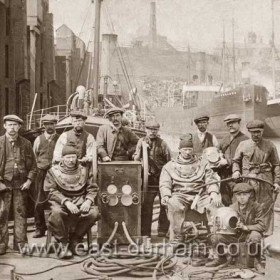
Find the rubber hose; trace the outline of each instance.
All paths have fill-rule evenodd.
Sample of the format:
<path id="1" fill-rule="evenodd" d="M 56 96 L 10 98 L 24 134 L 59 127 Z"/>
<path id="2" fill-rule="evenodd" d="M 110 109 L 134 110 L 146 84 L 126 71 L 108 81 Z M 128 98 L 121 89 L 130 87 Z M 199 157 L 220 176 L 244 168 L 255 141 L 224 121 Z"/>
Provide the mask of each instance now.
<path id="1" fill-rule="evenodd" d="M 137 245 L 132 239 L 127 229 L 125 222 L 123 220 L 122 224 L 123 230 L 127 239 L 131 245 L 136 245 L 137 247 Z"/>

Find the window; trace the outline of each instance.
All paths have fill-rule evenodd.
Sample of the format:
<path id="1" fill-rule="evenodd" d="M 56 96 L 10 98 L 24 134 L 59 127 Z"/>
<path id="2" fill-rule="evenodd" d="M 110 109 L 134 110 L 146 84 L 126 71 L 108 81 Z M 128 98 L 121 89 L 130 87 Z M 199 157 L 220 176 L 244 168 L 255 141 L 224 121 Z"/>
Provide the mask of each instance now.
<path id="1" fill-rule="evenodd" d="M 5 88 L 5 115 L 9 114 L 9 88 Z"/>
<path id="2" fill-rule="evenodd" d="M 9 78 L 9 46 L 7 45 L 5 45 L 5 77 L 8 78 Z"/>

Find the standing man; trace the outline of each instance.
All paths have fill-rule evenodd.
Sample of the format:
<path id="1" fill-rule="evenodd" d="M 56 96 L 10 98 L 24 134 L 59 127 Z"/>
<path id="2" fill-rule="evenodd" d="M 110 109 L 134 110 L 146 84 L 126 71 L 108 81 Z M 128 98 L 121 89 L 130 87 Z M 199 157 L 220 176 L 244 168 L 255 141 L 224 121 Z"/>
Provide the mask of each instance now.
<path id="1" fill-rule="evenodd" d="M 202 214 L 206 212 L 209 219 L 212 216 L 217 207 L 221 206 L 220 186 L 217 182 L 221 178 L 210 168 L 208 160 L 201 157 L 197 157 L 193 152 L 192 134 L 182 137 L 179 146 L 179 154 L 177 158 L 167 163 L 162 169 L 160 177 L 160 192 L 162 204 L 167 206 L 168 210 L 168 218 L 170 222 L 170 239 L 176 244 L 183 242 L 185 237 L 183 230 L 183 224 L 185 220 L 185 213 L 190 210 L 193 205 L 193 209 Z M 207 183 L 207 186 L 200 192 L 199 186 Z M 195 204 L 192 203 L 196 200 Z"/>
<path id="2" fill-rule="evenodd" d="M 108 117 L 110 122 L 109 124 L 105 124 L 100 127 L 98 131 L 96 140 L 97 144 L 97 151 L 99 156 L 103 162 L 114 161 L 126 161 L 131 159 L 135 151 L 136 145 L 139 139 L 128 127 L 122 125 L 123 115 L 124 111 L 120 108 L 116 107 L 109 109 L 105 115 L 105 117 Z"/>
<path id="3" fill-rule="evenodd" d="M 23 123 L 22 119 L 15 115 L 8 115 L 3 118 L 4 123 L 4 127 L 6 131 L 5 135 L 0 137 L 0 202 L 1 206 L 0 217 L 0 254 L 5 254 L 8 246 L 9 236 L 8 225 L 9 212 L 12 204 L 12 208 L 14 219 L 14 235 L 13 250 L 19 250 L 19 247 L 23 247 L 27 242 L 27 219 L 28 191 L 32 182 L 35 180 L 36 174 L 36 162 L 31 143 L 27 140 L 18 134 L 20 128 Z"/>
<path id="4" fill-rule="evenodd" d="M 210 117 L 207 114 L 203 113 L 205 114 L 200 114 L 195 117 L 194 121 L 197 127 L 197 131 L 193 136 L 193 150 L 194 154 L 201 155 L 204 149 L 208 148 L 209 147 L 215 147 L 219 148 L 219 144 L 215 135 L 211 134 L 207 131 L 207 129 L 209 122 Z"/>
<path id="5" fill-rule="evenodd" d="M 249 139 L 245 134 L 240 131 L 241 123 L 240 125 L 241 119 L 237 114 L 232 114 L 227 116 L 224 120 L 226 124 L 229 134 L 223 138 L 220 143 L 220 147 L 221 151 L 224 155 L 224 159 L 221 160 L 219 166 L 219 174 L 221 177 L 221 179 L 228 178 L 232 176 L 232 161 L 234 157 L 237 148 L 240 142 Z M 233 197 L 232 189 L 235 184 L 231 181 L 229 182 L 221 183 L 221 189 L 222 201 L 225 206 L 229 206 L 232 202 L 232 195 Z"/>
<path id="6" fill-rule="evenodd" d="M 238 145 L 233 161 L 232 176 L 235 180 L 242 175 L 263 179 L 274 184 L 276 190 L 279 191 L 280 175 L 280 164 L 278 154 L 275 146 L 271 141 L 263 139 L 264 123 L 258 119 L 247 123 L 247 128 L 251 135 L 251 139 L 245 140 Z M 256 201 L 260 204 L 264 212 L 266 228 L 265 235 L 271 235 L 273 232 L 273 208 L 274 202 L 272 186 L 266 183 L 254 180 L 249 180 L 249 184 L 253 187 Z"/>
<path id="7" fill-rule="evenodd" d="M 36 179 L 35 191 L 36 193 L 37 202 L 35 205 L 34 215 L 35 219 L 35 224 L 36 230 L 33 236 L 34 238 L 38 238 L 44 236 L 47 228 L 45 220 L 44 210 L 47 203 L 41 203 L 47 200 L 47 196 L 43 189 L 44 185 L 44 180 L 48 171 L 52 164 L 53 154 L 55 146 L 59 136 L 55 133 L 55 126 L 57 122 L 56 117 L 48 114 L 42 118 L 42 122 L 45 129 L 44 133 L 37 137 L 34 142 L 33 149 L 36 159 L 38 171 Z"/>
<path id="8" fill-rule="evenodd" d="M 72 121 L 73 129 L 69 131 L 62 133 L 58 139 L 55 148 L 53 158 L 53 162 L 57 163 L 61 161 L 62 155 L 62 150 L 65 145 L 72 145 L 76 148 L 79 161 L 84 163 L 92 161 L 93 150 L 95 144 L 95 140 L 92 134 L 88 133 L 84 128 L 87 117 L 84 113 L 80 112 L 71 112 L 70 115 L 72 117 Z"/>
<path id="9" fill-rule="evenodd" d="M 142 220 L 141 222 L 142 236 L 151 236 L 151 231 L 153 212 L 153 204 L 156 196 L 159 195 L 160 201 L 161 199 L 159 192 L 159 179 L 162 168 L 165 164 L 171 160 L 171 152 L 167 144 L 164 140 L 159 137 L 158 133 L 160 125 L 156 120 L 151 120 L 146 123 L 145 127 L 146 133 L 146 137 L 140 138 L 137 145 L 135 154 L 133 156 L 134 160 L 139 160 L 143 158 L 142 151 L 142 143 L 146 142 L 148 146 L 148 161 L 149 165 L 148 188 L 148 193 L 144 197 L 144 202 L 142 205 L 141 214 Z M 168 231 L 169 227 L 169 222 L 167 218 L 165 206 L 160 205 L 160 212 L 158 222 L 158 237 L 165 237 Z"/>

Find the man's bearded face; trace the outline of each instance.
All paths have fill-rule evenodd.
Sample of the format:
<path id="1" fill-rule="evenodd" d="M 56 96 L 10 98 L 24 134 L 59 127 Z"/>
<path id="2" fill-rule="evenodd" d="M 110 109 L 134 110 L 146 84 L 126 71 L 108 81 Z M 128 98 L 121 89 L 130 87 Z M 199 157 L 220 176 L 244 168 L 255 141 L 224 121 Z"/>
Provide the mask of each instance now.
<path id="1" fill-rule="evenodd" d="M 149 138 L 153 139 L 157 137 L 158 135 L 158 133 L 159 129 L 155 128 L 146 128 L 145 131 L 146 129 L 146 134 Z"/>
<path id="2" fill-rule="evenodd" d="M 7 121 L 9 120 L 5 121 L 4 126 L 5 129 L 7 133 L 11 136 L 12 136 L 12 137 L 17 135 L 21 126 L 18 122 L 14 121 Z"/>
<path id="3" fill-rule="evenodd" d="M 77 155 L 75 154 L 71 154 L 63 156 L 63 162 L 66 167 L 70 168 L 74 168 L 76 166 L 77 160 Z"/>
<path id="4" fill-rule="evenodd" d="M 109 117 L 109 120 L 115 127 L 120 128 L 122 125 L 122 114 L 118 112 L 118 113 L 111 114 Z"/>
<path id="5" fill-rule="evenodd" d="M 191 159 L 193 155 L 193 148 L 181 148 L 179 151 L 182 158 L 188 160 L 186 159 Z"/>
<path id="6" fill-rule="evenodd" d="M 85 120 L 81 117 L 72 117 L 72 124 L 74 128 L 75 131 L 78 132 L 82 132 L 85 124 Z"/>
<path id="7" fill-rule="evenodd" d="M 251 131 L 249 131 L 251 135 L 251 139 L 256 143 L 259 143 L 262 139 L 263 133 L 263 129 L 259 129 L 261 130 Z"/>
<path id="8" fill-rule="evenodd" d="M 198 122 L 196 123 L 198 124 L 196 124 L 198 128 L 199 131 L 202 132 L 206 132 L 208 124 L 208 121 L 207 120 L 203 120 Z"/>
<path id="9" fill-rule="evenodd" d="M 46 123 L 48 122 L 44 123 L 45 131 L 49 134 L 53 134 L 55 131 L 55 123 L 50 123 L 52 122 L 48 123 Z"/>
<path id="10" fill-rule="evenodd" d="M 227 123 L 227 127 L 230 133 L 230 134 L 234 134 L 238 132 L 240 129 L 240 122 L 238 121 L 232 121 Z"/>

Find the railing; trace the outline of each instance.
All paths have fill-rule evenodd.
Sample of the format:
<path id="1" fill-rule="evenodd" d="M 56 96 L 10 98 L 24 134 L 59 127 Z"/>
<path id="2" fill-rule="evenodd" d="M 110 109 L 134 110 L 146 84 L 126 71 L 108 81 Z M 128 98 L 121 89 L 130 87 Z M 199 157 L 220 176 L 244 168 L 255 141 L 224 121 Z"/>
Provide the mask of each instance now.
<path id="1" fill-rule="evenodd" d="M 48 114 L 52 115 L 56 117 L 58 121 L 67 115 L 67 109 L 66 111 L 67 106 L 65 105 L 59 105 L 55 106 L 38 110 L 34 111 L 31 118 L 31 113 L 27 114 L 26 119 L 26 124 L 27 130 L 30 129 L 34 129 L 42 127 L 42 117 L 47 114 Z"/>

